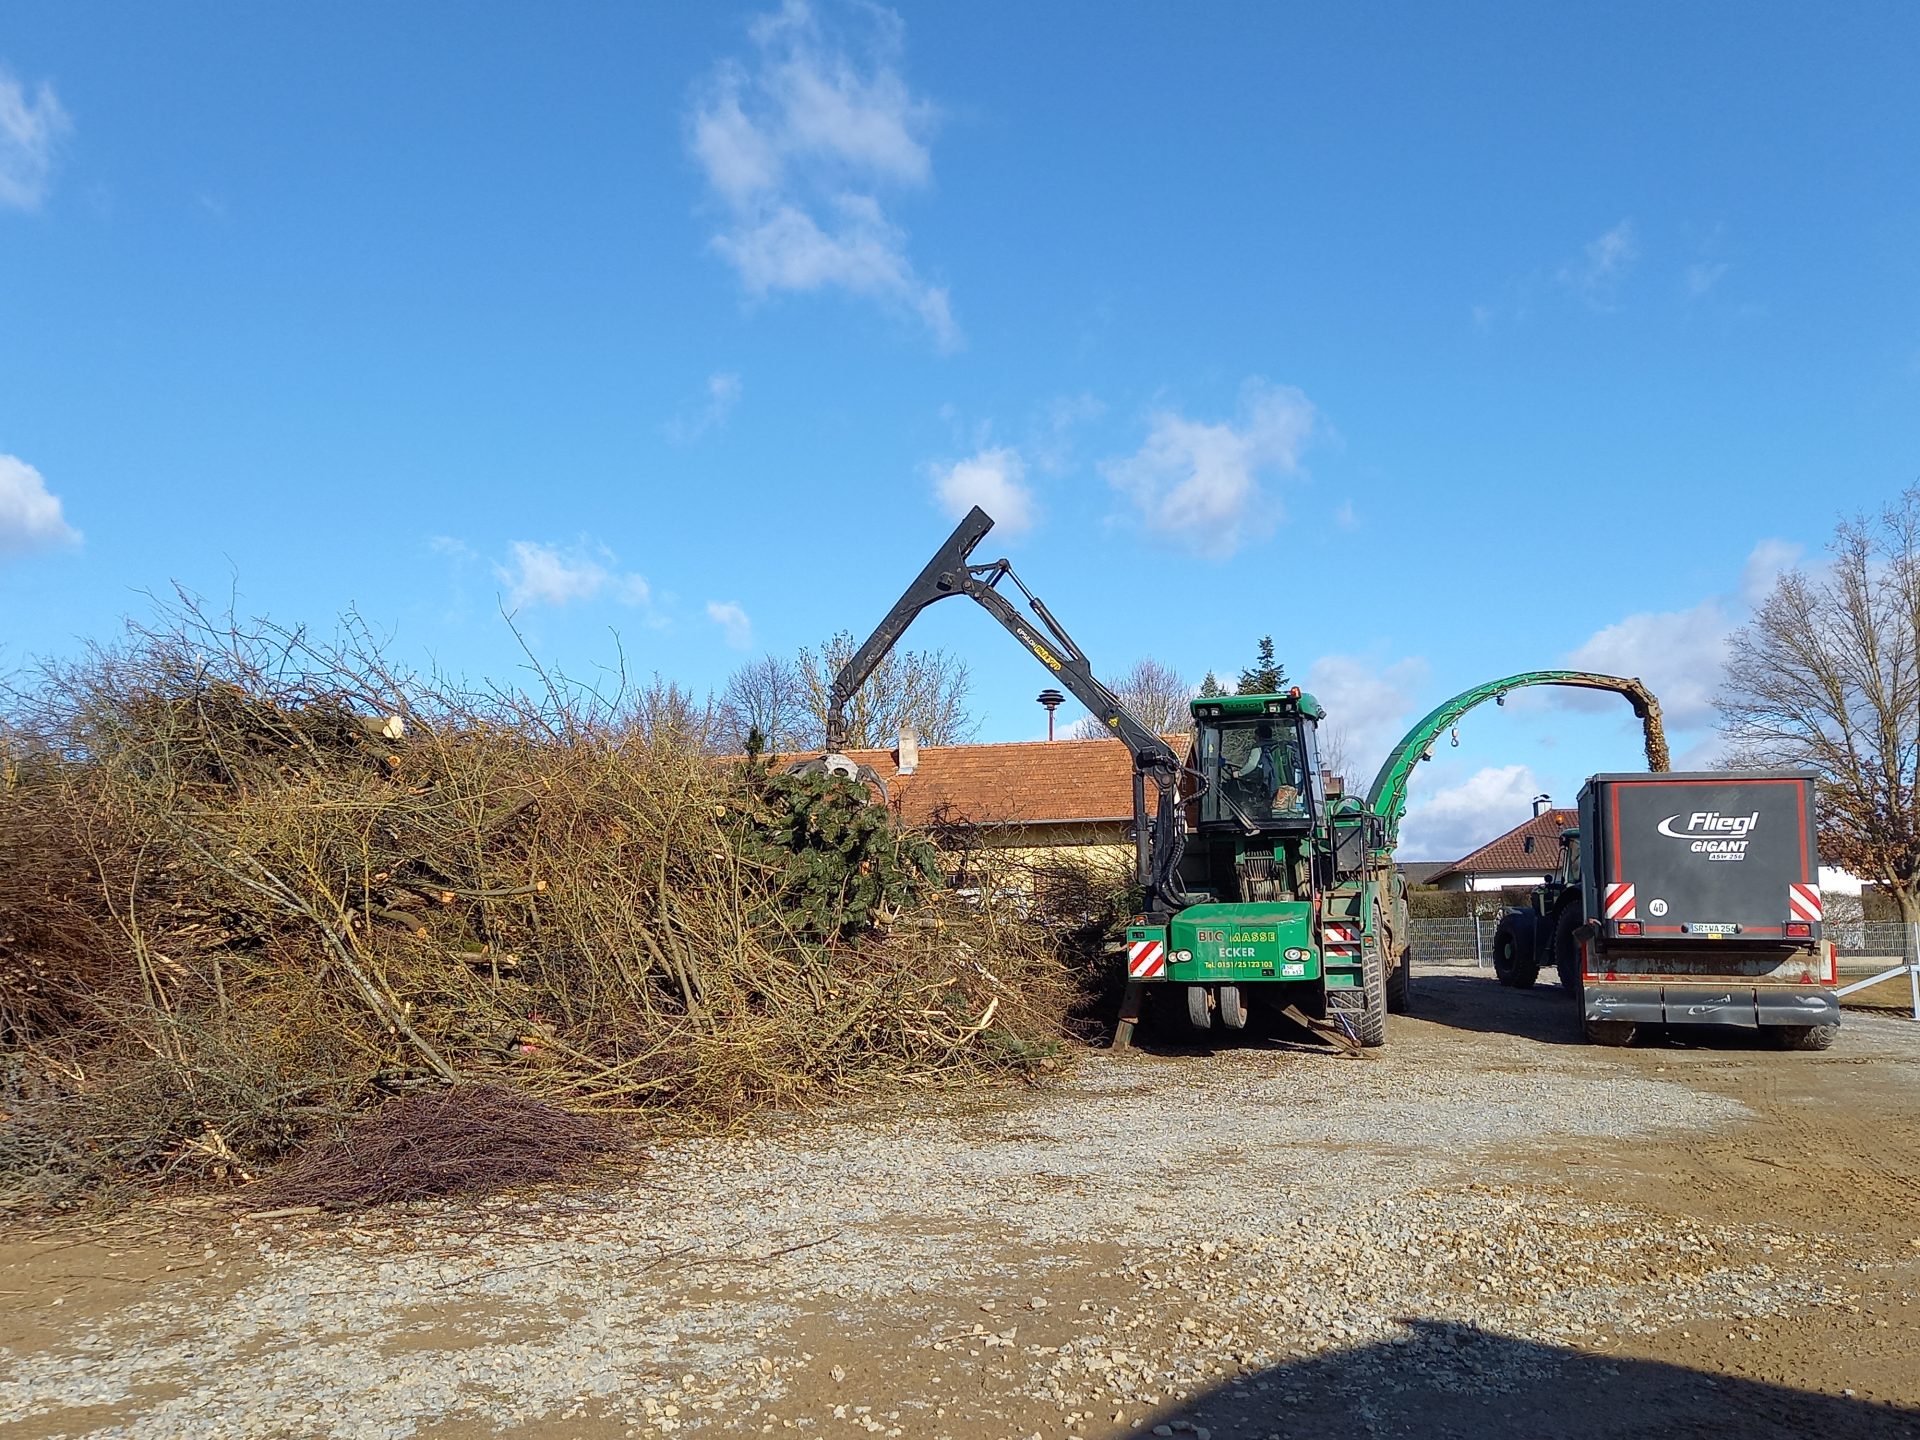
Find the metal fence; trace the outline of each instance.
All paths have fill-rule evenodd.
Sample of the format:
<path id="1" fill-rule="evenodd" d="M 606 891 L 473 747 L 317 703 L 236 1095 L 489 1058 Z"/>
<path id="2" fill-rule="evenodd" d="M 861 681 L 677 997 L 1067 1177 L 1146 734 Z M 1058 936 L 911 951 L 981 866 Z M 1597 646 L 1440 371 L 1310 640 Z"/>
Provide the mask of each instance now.
<path id="1" fill-rule="evenodd" d="M 1409 920 L 1409 942 L 1413 955 L 1422 962 L 1469 965 L 1491 965 L 1493 939 L 1496 923 L 1492 916 L 1478 920 L 1467 918 L 1417 918 Z"/>
<path id="2" fill-rule="evenodd" d="M 1496 916 L 1478 918 L 1416 918 L 1409 921 L 1411 949 L 1422 962 L 1491 966 Z M 1898 922 L 1858 921 L 1827 922 L 1824 933 L 1834 942 L 1841 958 L 1867 957 L 1897 959 L 1908 954 L 1905 927 Z"/>
<path id="3" fill-rule="evenodd" d="M 1859 921 L 1829 921 L 1824 927 L 1827 938 L 1833 941 L 1841 956 L 1899 957 L 1906 953 L 1908 947 L 1905 934 L 1906 928 L 1901 922 Z"/>

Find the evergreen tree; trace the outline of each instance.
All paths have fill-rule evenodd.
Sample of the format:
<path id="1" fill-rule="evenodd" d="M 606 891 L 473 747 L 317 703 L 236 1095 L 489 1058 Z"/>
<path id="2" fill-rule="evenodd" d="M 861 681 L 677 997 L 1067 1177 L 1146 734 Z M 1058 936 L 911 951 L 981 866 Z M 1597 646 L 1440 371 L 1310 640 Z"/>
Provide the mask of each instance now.
<path id="1" fill-rule="evenodd" d="M 1198 691 L 1200 698 L 1214 698 L 1228 693 L 1215 674 L 1209 669 L 1204 678 Z"/>
<path id="2" fill-rule="evenodd" d="M 1269 635 L 1262 637 L 1258 643 L 1256 664 L 1242 671 L 1238 683 L 1238 691 L 1242 694 L 1279 694 L 1287 688 L 1288 682 L 1284 667 L 1276 661 L 1273 638 Z"/>

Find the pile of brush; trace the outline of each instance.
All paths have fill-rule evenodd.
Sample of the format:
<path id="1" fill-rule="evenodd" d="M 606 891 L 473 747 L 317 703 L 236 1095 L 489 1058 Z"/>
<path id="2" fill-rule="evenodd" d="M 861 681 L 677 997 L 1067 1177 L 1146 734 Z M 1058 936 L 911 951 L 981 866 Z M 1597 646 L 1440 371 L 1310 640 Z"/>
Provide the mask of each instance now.
<path id="1" fill-rule="evenodd" d="M 42 1200 L 128 1176 L 259 1178 L 304 1146 L 341 1141 L 355 1119 L 387 1099 L 483 1082 L 577 1111 L 644 1117 L 654 1126 L 721 1128 L 751 1109 L 882 1083 L 930 1084 L 1023 1071 L 1052 1052 L 1076 988 L 1042 925 L 1020 923 L 952 896 L 926 841 L 899 832 L 846 781 L 793 779 L 714 760 L 638 707 L 545 677 L 539 694 L 462 690 L 396 672 L 357 629 L 323 647 L 302 633 L 214 620 L 189 605 L 81 662 L 44 669 L 10 694 L 0 751 L 0 1201 Z"/>

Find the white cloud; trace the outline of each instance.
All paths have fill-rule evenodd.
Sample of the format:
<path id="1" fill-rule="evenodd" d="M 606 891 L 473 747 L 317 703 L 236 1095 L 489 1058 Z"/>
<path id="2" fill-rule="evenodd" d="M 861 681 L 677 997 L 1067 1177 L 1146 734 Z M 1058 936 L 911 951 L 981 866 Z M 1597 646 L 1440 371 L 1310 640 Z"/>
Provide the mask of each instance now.
<path id="1" fill-rule="evenodd" d="M 708 618 L 721 629 L 726 643 L 734 649 L 749 649 L 752 644 L 752 631 L 751 620 L 744 608 L 736 602 L 709 601 L 706 606 Z"/>
<path id="2" fill-rule="evenodd" d="M 48 490 L 42 474 L 34 467 L 12 455 L 0 454 L 0 556 L 56 547 L 79 545 L 83 536 L 65 520 L 60 499 Z"/>
<path id="3" fill-rule="evenodd" d="M 945 289 L 922 280 L 906 253 L 906 233 L 886 215 L 878 196 L 882 187 L 924 187 L 931 179 L 930 135 L 938 115 L 931 104 L 914 96 L 898 71 L 905 28 L 894 13 L 872 5 L 857 12 L 866 23 L 857 33 L 830 36 L 806 0 L 787 0 L 780 11 L 758 18 L 748 30 L 754 50 L 748 62 L 726 61 L 711 74 L 691 117 L 689 147 L 727 218 L 712 247 L 734 266 L 751 297 L 837 288 L 919 316 L 943 349 L 961 343 Z"/>
<path id="4" fill-rule="evenodd" d="M 1358 529 L 1361 523 L 1353 503 L 1350 499 L 1342 502 L 1334 513 L 1333 519 L 1337 528 L 1349 532 Z"/>
<path id="5" fill-rule="evenodd" d="M 71 121 L 49 82 L 43 80 L 32 94 L 4 68 L 0 66 L 0 205 L 31 211 L 38 208 L 47 193 L 56 151 L 71 128 Z"/>
<path id="6" fill-rule="evenodd" d="M 1408 811 L 1402 826 L 1397 855 L 1403 859 L 1456 860 L 1529 818 L 1532 797 L 1541 792 L 1539 782 L 1531 768 L 1521 763 L 1482 769 L 1463 782 L 1422 794 L 1423 769 L 1417 767 L 1411 778 Z"/>
<path id="7" fill-rule="evenodd" d="M 987 511 L 1005 533 L 1014 534 L 1030 529 L 1036 512 L 1032 491 L 1025 483 L 1025 465 L 1019 452 L 1009 447 L 986 449 L 946 467 L 930 467 L 940 507 L 957 520 L 976 504 Z"/>
<path id="8" fill-rule="evenodd" d="M 507 602 L 512 610 L 533 605 L 561 606 L 577 601 L 589 601 L 608 594 L 622 604 L 645 607 L 651 603 L 651 588 L 638 573 L 617 571 L 612 553 L 602 546 L 577 546 L 564 549 L 554 545 L 529 541 L 512 542 L 509 563 L 495 565 L 494 574 L 507 588 Z"/>
<path id="9" fill-rule="evenodd" d="M 1730 634 L 1738 623 L 1720 597 L 1711 597 L 1683 611 L 1634 613 L 1598 631 L 1568 656 L 1572 668 L 1642 678 L 1660 701 L 1666 724 L 1681 731 L 1713 723 L 1712 701 L 1722 679 Z M 1616 703 L 1588 698 L 1586 707 Z"/>
<path id="10" fill-rule="evenodd" d="M 1298 473 L 1300 452 L 1319 427 L 1318 411 L 1300 390 L 1254 378 L 1243 384 L 1238 422 L 1198 422 L 1170 409 L 1154 413 L 1146 441 L 1134 455 L 1105 462 L 1101 468 L 1111 483 L 1132 501 L 1147 528 L 1220 559 L 1230 555 L 1242 541 L 1265 533 L 1279 517 L 1279 506 L 1260 485 L 1262 475 Z"/>
<path id="11" fill-rule="evenodd" d="M 1714 698 L 1722 684 L 1730 637 L 1770 590 L 1776 576 L 1799 561 L 1802 547 L 1783 540 L 1766 538 L 1755 545 L 1744 564 L 1737 594 L 1710 596 L 1684 610 L 1634 613 L 1596 632 L 1568 656 L 1571 667 L 1642 678 L 1659 698 L 1667 726 L 1678 731 L 1705 729 L 1715 724 Z M 1564 701 L 1588 709 L 1614 705 L 1611 697 L 1589 696 Z"/>
<path id="12" fill-rule="evenodd" d="M 1558 279 L 1596 309 L 1612 309 L 1619 285 L 1641 253 L 1635 228 L 1630 220 L 1623 220 L 1587 244 L 1580 258 L 1563 266 L 1558 273 Z"/>
<path id="13" fill-rule="evenodd" d="M 1748 608 L 1757 608 L 1768 596 L 1781 574 L 1796 567 L 1804 554 L 1804 546 L 1780 539 L 1764 539 L 1757 544 L 1743 567 L 1739 596 Z"/>
<path id="14" fill-rule="evenodd" d="M 1415 656 L 1389 662 L 1378 656 L 1331 654 L 1314 659 L 1307 671 L 1303 687 L 1315 696 L 1327 713 L 1326 729 L 1339 732 L 1345 745 L 1349 784 L 1359 790 L 1368 785 L 1393 744 L 1397 742 L 1415 719 L 1415 696 L 1428 677 L 1428 662 Z"/>
<path id="15" fill-rule="evenodd" d="M 664 427 L 668 438 L 678 444 L 688 444 L 724 424 L 738 403 L 742 393 L 742 380 L 737 372 L 716 372 L 708 377 L 704 389 L 704 399 L 696 410 L 673 419 Z"/>

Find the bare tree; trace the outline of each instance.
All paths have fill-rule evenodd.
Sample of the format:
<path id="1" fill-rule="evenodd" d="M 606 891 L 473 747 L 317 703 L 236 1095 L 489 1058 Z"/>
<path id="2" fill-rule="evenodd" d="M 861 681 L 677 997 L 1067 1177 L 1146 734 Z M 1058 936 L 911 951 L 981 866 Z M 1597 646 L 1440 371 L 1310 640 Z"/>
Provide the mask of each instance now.
<path id="1" fill-rule="evenodd" d="M 750 735 L 757 730 L 767 754 L 780 754 L 806 747 L 809 725 L 805 687 L 795 663 L 770 654 L 742 665 L 728 677 L 717 706 L 717 743 L 733 753 L 746 751 Z"/>
<path id="2" fill-rule="evenodd" d="M 702 702 L 689 690 L 656 674 L 632 699 L 630 717 L 631 726 L 649 742 L 705 751 L 715 748 L 717 713 L 711 701 Z"/>
<path id="3" fill-rule="evenodd" d="M 1151 658 L 1143 658 L 1109 685 L 1131 713 L 1158 734 L 1182 732 L 1190 728 L 1192 723 L 1189 705 L 1195 693 L 1194 688 L 1169 666 Z M 1081 718 L 1069 732 L 1069 739 L 1103 738 L 1111 734 L 1101 721 L 1090 715 Z"/>
<path id="4" fill-rule="evenodd" d="M 1755 615 L 1732 639 L 1726 683 L 1717 702 L 1735 763 L 1805 767 L 1821 777 L 1823 856 L 1881 885 L 1894 896 L 1907 923 L 1920 923 L 1920 646 L 1920 485 L 1873 517 L 1857 516 L 1836 526 L 1827 567 L 1812 574 L 1796 570 L 1783 574 Z"/>
<path id="5" fill-rule="evenodd" d="M 1354 763 L 1348 731 L 1343 724 L 1323 721 L 1318 724 L 1316 736 L 1321 769 L 1346 781 L 1358 783 L 1363 777 L 1350 775 L 1349 770 Z"/>
<path id="6" fill-rule="evenodd" d="M 845 744 L 848 748 L 882 748 L 894 745 L 902 728 L 911 725 L 922 744 L 949 745 L 968 741 L 978 728 L 968 709 L 970 672 L 965 662 L 943 651 L 894 651 L 881 662 L 844 708 Z M 842 631 L 816 649 L 802 649 L 796 667 L 804 716 L 802 731 L 806 745 L 815 749 L 825 744 L 830 694 L 835 676 L 859 646 L 852 633 Z"/>

